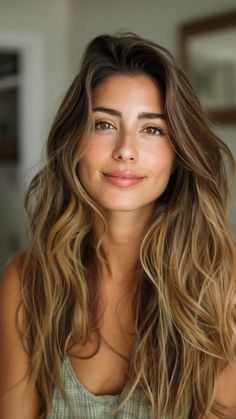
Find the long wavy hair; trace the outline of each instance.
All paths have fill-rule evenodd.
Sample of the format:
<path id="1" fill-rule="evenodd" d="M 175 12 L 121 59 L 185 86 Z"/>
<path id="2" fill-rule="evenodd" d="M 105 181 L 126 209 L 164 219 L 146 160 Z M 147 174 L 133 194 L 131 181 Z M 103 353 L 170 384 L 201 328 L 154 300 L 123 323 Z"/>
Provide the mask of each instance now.
<path id="1" fill-rule="evenodd" d="M 32 181 L 26 195 L 26 207 L 30 237 L 22 275 L 22 303 L 25 314 L 23 337 L 29 357 L 29 372 L 31 381 L 37 389 L 41 402 L 41 418 L 45 417 L 51 406 L 53 391 L 57 386 L 66 398 L 60 376 L 61 364 L 69 349 L 69 342 L 86 343 L 96 322 L 94 318 L 97 296 L 89 282 L 91 264 L 102 257 L 102 237 L 94 237 L 94 226 L 98 216 L 106 231 L 106 220 L 102 211 L 82 187 L 78 176 L 80 161 L 87 147 L 87 139 L 92 128 L 92 96 L 97 85 L 114 74 L 149 75 L 161 89 L 169 139 L 176 153 L 175 169 L 164 192 L 157 200 L 153 216 L 140 247 L 140 274 L 132 306 L 137 340 L 129 365 L 130 390 L 117 409 L 121 408 L 137 387 L 142 389 L 149 403 L 155 418 L 168 414 L 177 419 L 192 402 L 198 418 L 203 418 L 212 410 L 221 417 L 227 413 L 213 397 L 214 384 L 219 373 L 219 361 L 235 362 L 233 339 L 235 335 L 234 311 L 236 291 L 232 276 L 233 256 L 233 242 L 227 220 L 227 203 L 229 195 L 227 172 L 234 164 L 233 156 L 227 146 L 212 132 L 208 118 L 203 111 L 192 85 L 173 57 L 165 48 L 131 33 L 114 36 L 102 35 L 91 41 L 84 54 L 80 70 L 70 87 L 59 109 L 48 138 L 46 163 Z"/>

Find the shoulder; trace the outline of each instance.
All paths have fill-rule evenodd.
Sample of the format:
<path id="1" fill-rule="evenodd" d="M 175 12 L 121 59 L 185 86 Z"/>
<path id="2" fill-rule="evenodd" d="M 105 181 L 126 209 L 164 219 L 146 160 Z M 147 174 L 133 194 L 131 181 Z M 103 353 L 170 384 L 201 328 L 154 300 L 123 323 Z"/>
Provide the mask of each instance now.
<path id="1" fill-rule="evenodd" d="M 15 296 L 19 294 L 20 288 L 20 281 L 21 273 L 23 268 L 25 257 L 25 251 L 24 253 L 23 252 L 17 254 L 8 261 L 5 267 L 1 276 L 0 287 L 0 299 L 2 296 L 6 297 L 8 295 Z"/>
<path id="2" fill-rule="evenodd" d="M 0 282 L 0 325 L 1 329 L 8 325 L 8 323 L 12 321 L 16 314 L 19 305 L 21 300 L 20 295 L 21 290 L 20 281 L 22 271 L 25 257 L 25 253 L 19 253 L 10 259 L 5 268 L 2 274 Z"/>
<path id="3" fill-rule="evenodd" d="M 12 315 L 16 314 L 16 310 L 20 302 L 20 280 L 24 262 L 25 257 L 25 253 L 19 253 L 10 259 L 5 267 L 1 277 L 0 284 L 0 324 L 2 327 L 2 322 L 8 321 L 6 315 Z"/>
<path id="4" fill-rule="evenodd" d="M 20 335 L 23 330 L 23 313 L 21 304 L 21 289 L 20 280 L 25 258 L 25 253 L 20 253 L 13 257 L 7 264 L 2 275 L 0 283 L 0 360 L 0 416 L 2 419 L 19 417 L 32 418 L 36 417 L 35 413 L 37 410 L 37 397 L 34 389 L 30 388 L 30 381 L 28 375 L 28 357 Z"/>
<path id="5" fill-rule="evenodd" d="M 215 400 L 221 404 L 226 407 L 226 409 L 230 411 L 233 416 L 231 417 L 236 417 L 236 364 L 227 364 L 222 370 L 219 375 L 216 381 L 215 390 Z M 206 419 L 215 419 L 217 418 L 213 413 Z"/>

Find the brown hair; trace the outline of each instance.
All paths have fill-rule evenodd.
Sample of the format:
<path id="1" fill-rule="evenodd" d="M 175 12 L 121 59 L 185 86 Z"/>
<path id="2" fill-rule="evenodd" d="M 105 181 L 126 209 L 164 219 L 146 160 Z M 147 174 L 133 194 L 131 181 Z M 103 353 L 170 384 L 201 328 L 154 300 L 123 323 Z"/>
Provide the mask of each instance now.
<path id="1" fill-rule="evenodd" d="M 106 221 L 102 213 L 83 188 L 78 177 L 78 167 L 86 145 L 86 140 L 91 128 L 91 102 L 94 89 L 101 81 L 114 74 L 146 74 L 156 81 L 163 94 L 165 117 L 170 141 L 176 153 L 176 168 L 165 191 L 157 201 L 152 222 L 145 235 L 140 250 L 140 262 L 143 274 L 139 280 L 135 296 L 134 315 L 137 334 L 137 345 L 129 365 L 129 374 L 132 385 L 123 405 L 137 386 L 142 388 L 152 408 L 154 417 L 159 419 L 169 412 L 175 419 L 193 402 L 200 419 L 212 408 L 214 383 L 218 373 L 218 361 L 223 359 L 229 361 L 233 359 L 233 348 L 232 337 L 235 332 L 232 314 L 236 295 L 232 277 L 233 253 L 233 240 L 229 233 L 226 215 L 228 192 L 226 170 L 227 165 L 234 165 L 232 154 L 228 148 L 212 131 L 194 90 L 187 77 L 167 50 L 153 42 L 141 38 L 134 34 L 123 34 L 116 36 L 104 35 L 96 37 L 88 46 L 83 57 L 81 68 L 63 100 L 52 127 L 47 144 L 47 159 L 44 166 L 31 182 L 26 197 L 26 207 L 29 221 L 30 241 L 22 279 L 22 301 L 26 315 L 26 335 L 29 355 L 31 380 L 37 388 L 42 402 L 41 417 L 45 417 L 51 406 L 53 390 L 57 385 L 63 391 L 60 375 L 61 364 L 68 349 L 68 343 L 71 338 L 78 342 L 86 342 L 91 330 L 91 313 L 96 303 L 96 295 L 91 293 L 88 283 L 88 253 L 94 260 L 100 256 L 99 250 L 102 244 L 93 234 L 95 216 L 100 217 L 106 229 Z"/>

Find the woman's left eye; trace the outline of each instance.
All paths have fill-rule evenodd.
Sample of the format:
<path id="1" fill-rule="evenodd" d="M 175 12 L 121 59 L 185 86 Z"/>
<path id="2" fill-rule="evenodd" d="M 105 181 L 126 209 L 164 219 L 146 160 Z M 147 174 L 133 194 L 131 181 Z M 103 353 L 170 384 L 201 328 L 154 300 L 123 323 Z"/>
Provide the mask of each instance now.
<path id="1" fill-rule="evenodd" d="M 164 131 L 160 128 L 152 126 L 144 128 L 144 132 L 150 135 L 164 135 Z"/>

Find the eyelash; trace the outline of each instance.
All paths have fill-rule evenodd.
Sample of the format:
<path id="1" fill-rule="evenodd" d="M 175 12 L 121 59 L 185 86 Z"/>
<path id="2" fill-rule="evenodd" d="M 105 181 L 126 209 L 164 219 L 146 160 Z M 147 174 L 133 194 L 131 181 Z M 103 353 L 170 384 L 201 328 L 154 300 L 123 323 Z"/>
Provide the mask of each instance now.
<path id="1" fill-rule="evenodd" d="M 145 130 L 155 130 L 155 133 L 152 132 L 152 133 L 149 132 L 150 135 L 156 135 L 157 133 L 162 136 L 163 134 L 164 136 L 164 131 L 160 128 L 154 126 L 150 126 L 144 129 Z"/>
<path id="2" fill-rule="evenodd" d="M 99 121 L 95 123 L 95 130 L 101 131 L 106 130 L 111 128 L 102 128 L 100 127 L 99 129 L 99 126 L 104 125 L 109 126 L 113 128 L 113 125 L 112 124 L 105 121 Z"/>
<path id="3" fill-rule="evenodd" d="M 109 130 L 115 127 L 110 123 L 105 121 L 99 121 L 95 123 L 95 130 L 100 131 Z M 161 128 L 153 126 L 149 126 L 145 128 L 144 127 L 144 131 L 151 135 L 157 135 L 157 133 L 161 136 L 165 135 L 164 131 Z M 155 132 L 156 133 L 147 132 L 147 130 L 154 130 Z M 105 127 L 101 128 L 102 125 L 106 125 L 106 129 Z"/>

